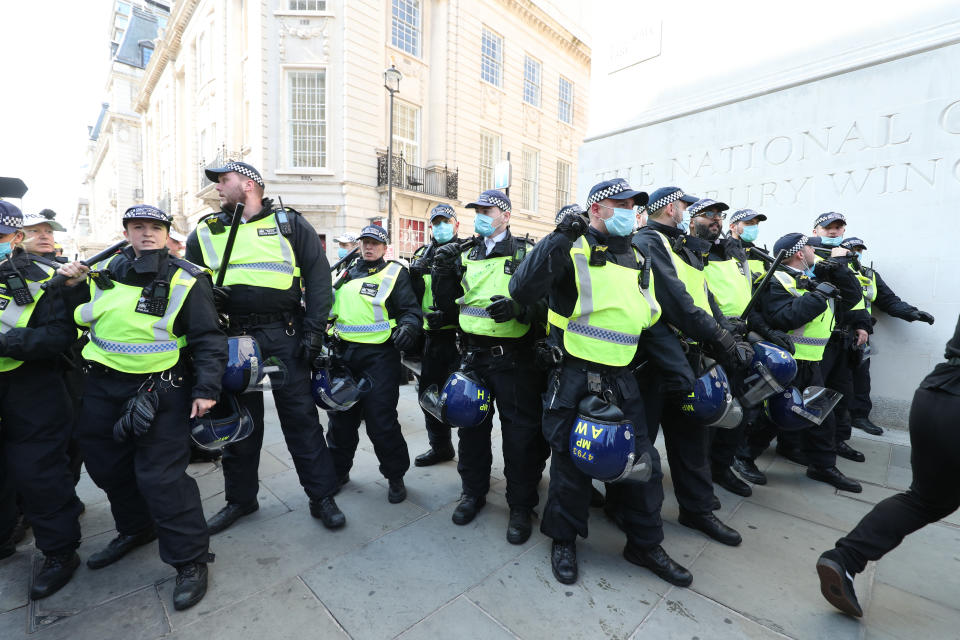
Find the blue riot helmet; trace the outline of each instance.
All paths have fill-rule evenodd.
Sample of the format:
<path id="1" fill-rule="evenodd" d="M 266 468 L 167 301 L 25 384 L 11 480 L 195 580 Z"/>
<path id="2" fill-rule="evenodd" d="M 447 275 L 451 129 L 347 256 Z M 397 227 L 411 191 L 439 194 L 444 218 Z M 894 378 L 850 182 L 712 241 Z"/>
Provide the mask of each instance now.
<path id="1" fill-rule="evenodd" d="M 472 373 L 464 371 L 456 371 L 449 376 L 442 389 L 435 385 L 430 385 L 421 396 L 419 401 L 422 408 L 442 422 L 456 428 L 469 428 L 478 426 L 484 422 L 491 413 L 493 400 L 493 395 L 489 388 Z"/>
<path id="2" fill-rule="evenodd" d="M 195 417 L 190 420 L 190 434 L 193 441 L 197 446 L 203 449 L 213 451 L 219 450 L 232 443 L 246 438 L 253 430 L 253 419 L 248 409 L 239 402 L 235 395 L 226 393 L 221 395 L 221 400 L 202 417 Z"/>
<path id="3" fill-rule="evenodd" d="M 593 394 L 583 397 L 578 406 L 578 413 L 570 431 L 569 444 L 570 455 L 576 467 L 590 477 L 605 482 L 616 482 L 630 477 L 641 482 L 647 482 L 652 474 L 651 458 L 646 451 L 638 457 L 635 450 L 635 439 L 632 423 L 626 419 L 619 407 Z"/>
<path id="4" fill-rule="evenodd" d="M 371 389 L 373 383 L 367 378 L 362 378 L 357 382 L 347 368 L 334 361 L 327 366 L 313 370 L 311 390 L 314 401 L 319 408 L 329 411 L 346 411 L 356 404 L 362 395 Z"/>
<path id="5" fill-rule="evenodd" d="M 681 412 L 705 426 L 724 428 L 736 428 L 743 419 L 743 410 L 738 400 L 733 397 L 730 383 L 724 369 L 718 364 L 712 364 L 706 372 L 696 380 L 694 390 L 681 405 Z"/>
<path id="6" fill-rule="evenodd" d="M 761 341 L 753 343 L 754 356 L 744 383 L 747 390 L 740 397 L 744 405 L 750 407 L 758 405 L 766 398 L 783 391 L 795 378 L 797 371 L 797 365 L 795 360 L 789 352 L 768 342 Z"/>
<path id="7" fill-rule="evenodd" d="M 807 387 L 802 393 L 795 387 L 791 386 L 780 393 L 773 395 L 765 401 L 764 406 L 767 417 L 780 428 L 787 431 L 797 431 L 822 424 L 830 412 L 842 397 L 841 393 L 831 389 L 817 386 Z"/>
<path id="8" fill-rule="evenodd" d="M 227 363 L 222 380 L 222 390 L 229 393 L 243 393 L 259 383 L 264 375 L 261 369 L 263 362 L 262 354 L 256 339 L 248 335 L 228 337 L 228 356 Z"/>

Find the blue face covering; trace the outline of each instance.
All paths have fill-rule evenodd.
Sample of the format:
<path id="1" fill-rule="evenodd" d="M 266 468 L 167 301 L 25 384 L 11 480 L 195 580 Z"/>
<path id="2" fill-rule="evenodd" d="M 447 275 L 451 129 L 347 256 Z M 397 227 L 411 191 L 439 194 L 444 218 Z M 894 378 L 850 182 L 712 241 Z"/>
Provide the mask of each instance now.
<path id="1" fill-rule="evenodd" d="M 683 214 L 683 220 L 677 224 L 677 228 L 686 234 L 689 230 L 691 219 L 690 215 L 686 209 Z"/>
<path id="2" fill-rule="evenodd" d="M 746 226 L 745 224 L 743 231 L 740 235 L 741 240 L 748 242 L 754 242 L 757 238 L 759 229 L 759 225 L 752 225 Z"/>
<path id="3" fill-rule="evenodd" d="M 341 248 L 338 248 L 338 258 L 341 259 L 345 258 L 348 254 L 349 253 L 349 249 L 343 247 L 339 247 Z"/>
<path id="4" fill-rule="evenodd" d="M 12 253 L 12 244 L 9 242 L 0 242 L 0 259 L 4 259 Z"/>
<path id="5" fill-rule="evenodd" d="M 453 224 L 448 222 L 440 222 L 432 225 L 433 238 L 439 243 L 445 243 L 452 239 L 453 235 Z"/>
<path id="6" fill-rule="evenodd" d="M 843 240 L 843 235 L 838 237 L 821 237 L 821 245 L 827 247 L 835 247 L 840 245 Z"/>
<path id="7" fill-rule="evenodd" d="M 493 217 L 484 214 L 478 213 L 475 219 L 475 227 L 474 225 L 475 232 L 484 237 L 488 237 L 492 235 L 495 230 L 493 223 L 492 225 Z"/>
<path id="8" fill-rule="evenodd" d="M 636 212 L 632 209 L 612 208 L 614 215 L 610 218 L 604 220 L 608 234 L 615 236 L 624 236 L 628 235 L 634 230 L 636 223 Z"/>

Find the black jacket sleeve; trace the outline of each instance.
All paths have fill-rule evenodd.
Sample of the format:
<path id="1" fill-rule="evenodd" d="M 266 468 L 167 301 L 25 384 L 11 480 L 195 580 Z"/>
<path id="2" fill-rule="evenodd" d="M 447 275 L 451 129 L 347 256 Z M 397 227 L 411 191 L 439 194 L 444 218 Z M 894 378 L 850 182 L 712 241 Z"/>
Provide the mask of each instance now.
<path id="1" fill-rule="evenodd" d="M 226 336 L 219 327 L 217 314 L 213 300 L 211 279 L 206 275 L 200 275 L 191 289 L 177 318 L 178 322 L 186 335 L 188 348 L 192 356 L 192 365 L 194 376 L 193 398 L 219 399 L 221 381 L 225 368 L 228 353 Z"/>
<path id="2" fill-rule="evenodd" d="M 543 300 L 545 296 L 568 278 L 570 261 L 567 257 L 572 243 L 564 234 L 553 232 L 537 243 L 526 256 L 510 279 L 509 288 L 510 297 L 521 305 L 533 307 Z"/>
<path id="3" fill-rule="evenodd" d="M 800 328 L 824 312 L 828 307 L 826 299 L 820 295 L 809 292 L 799 297 L 794 296 L 777 282 L 771 281 L 768 287 L 761 295 L 760 301 L 763 315 L 771 327 L 786 331 Z"/>
<path id="4" fill-rule="evenodd" d="M 315 229 L 302 215 L 292 215 L 295 225 L 292 242 L 301 272 L 301 277 L 304 290 L 304 303 L 305 307 L 304 330 L 316 333 L 323 333 L 333 302 L 333 293 L 330 266 Z"/>
<path id="5" fill-rule="evenodd" d="M 837 300 L 835 312 L 841 318 L 863 299 L 862 287 L 855 274 L 847 265 L 848 261 L 842 258 L 831 258 L 816 263 L 814 270 L 816 278 L 822 281 L 827 280 L 839 288 L 841 297 Z M 834 263 L 830 269 L 830 263 Z"/>
<path id="6" fill-rule="evenodd" d="M 2 355 L 23 361 L 52 359 L 65 352 L 77 338 L 77 329 L 73 320 L 73 308 L 68 306 L 59 287 L 46 292 L 36 301 L 34 310 L 26 327 L 10 329 L 4 336 L 5 348 Z M 78 287 L 89 290 L 84 283 Z"/>
<path id="7" fill-rule="evenodd" d="M 459 318 L 459 308 L 455 301 L 464 294 L 461 282 L 463 274 L 462 264 L 458 263 L 451 269 L 438 267 L 435 263 L 431 271 L 432 289 L 435 306 L 444 313 L 446 318 L 455 319 Z"/>
<path id="8" fill-rule="evenodd" d="M 912 314 L 917 311 L 917 308 L 899 298 L 889 287 L 882 278 L 879 273 L 873 272 L 876 274 L 877 296 L 873 305 L 891 316 L 906 320 L 912 320 Z"/>
<path id="9" fill-rule="evenodd" d="M 404 267 L 399 273 L 394 287 L 386 301 L 385 305 L 391 318 L 395 318 L 398 324 L 408 325 L 420 332 L 423 320 L 421 306 L 414 292 L 408 270 Z"/>

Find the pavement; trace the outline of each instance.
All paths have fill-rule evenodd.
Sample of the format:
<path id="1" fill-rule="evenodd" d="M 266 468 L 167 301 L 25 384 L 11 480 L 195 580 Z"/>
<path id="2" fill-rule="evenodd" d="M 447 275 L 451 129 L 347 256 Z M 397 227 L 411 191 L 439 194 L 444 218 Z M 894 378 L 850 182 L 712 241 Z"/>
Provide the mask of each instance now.
<path id="1" fill-rule="evenodd" d="M 212 539 L 211 550 L 217 554 L 205 600 L 185 612 L 171 609 L 175 570 L 159 561 L 156 542 L 138 549 L 113 566 L 93 572 L 83 564 L 69 584 L 49 599 L 31 602 L 27 596 L 31 576 L 42 562 L 28 537 L 14 556 L 0 563 L 0 639 L 82 640 L 107 638 L 142 639 L 298 638 L 414 639 L 586 638 L 748 639 L 797 638 L 960 638 L 960 512 L 918 532 L 854 581 L 866 617 L 858 621 L 835 611 L 821 596 L 814 562 L 879 501 L 906 488 L 910 481 L 910 452 L 905 431 L 887 431 L 882 437 L 855 437 L 851 444 L 867 454 L 867 463 L 839 462 L 842 471 L 864 482 L 864 493 L 851 495 L 805 478 L 803 468 L 767 452 L 757 463 L 770 479 L 747 500 L 716 488 L 723 509 L 717 514 L 744 535 L 741 547 L 728 548 L 676 523 L 677 506 L 666 467 L 664 512 L 665 550 L 694 573 L 691 588 L 675 588 L 621 558 L 625 536 L 593 509 L 589 539 L 579 541 L 580 581 L 567 587 L 553 580 L 549 561 L 550 541 L 536 530 L 528 543 L 515 547 L 504 540 L 508 513 L 498 434 L 489 502 L 473 522 L 460 528 L 450 521 L 461 488 L 454 462 L 408 472 L 408 500 L 392 506 L 369 441 L 363 435 L 350 481 L 336 499 L 347 517 L 347 527 L 331 533 L 311 516 L 268 397 L 266 431 L 260 466 L 260 509 Z M 106 496 L 84 475 L 77 492 L 88 507 L 81 520 L 84 538 L 79 552 L 83 560 L 116 535 Z M 426 436 L 413 385 L 401 387 L 400 418 L 412 457 L 426 449 Z M 222 469 L 216 464 L 194 464 L 189 471 L 197 480 L 208 517 L 224 506 Z M 541 505 L 548 485 L 541 484 Z"/>

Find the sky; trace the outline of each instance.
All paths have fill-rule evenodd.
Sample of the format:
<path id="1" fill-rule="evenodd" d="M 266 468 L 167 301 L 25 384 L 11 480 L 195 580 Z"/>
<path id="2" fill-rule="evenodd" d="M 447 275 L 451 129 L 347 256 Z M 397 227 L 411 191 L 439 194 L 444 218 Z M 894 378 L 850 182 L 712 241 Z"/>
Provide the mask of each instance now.
<path id="1" fill-rule="evenodd" d="M 45 207 L 55 210 L 59 221 L 69 222 L 76 210 L 83 174 L 88 125 L 94 124 L 103 100 L 109 65 L 109 24 L 113 4 L 111 0 L 46 0 L 41 3 L 30 0 L 3 0 L 0 4 L 0 80 L 5 95 L 0 101 L 0 176 L 22 178 L 29 189 L 22 202 L 24 212 L 37 212 Z"/>

